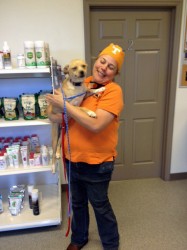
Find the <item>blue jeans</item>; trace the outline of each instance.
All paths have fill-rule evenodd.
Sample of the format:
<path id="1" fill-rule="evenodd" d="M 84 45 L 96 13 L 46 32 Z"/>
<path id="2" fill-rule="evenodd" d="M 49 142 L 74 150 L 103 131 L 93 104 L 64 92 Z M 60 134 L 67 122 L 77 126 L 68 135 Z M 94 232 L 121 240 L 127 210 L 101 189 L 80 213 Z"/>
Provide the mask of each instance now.
<path id="1" fill-rule="evenodd" d="M 108 197 L 108 189 L 112 174 L 114 165 L 114 162 L 105 162 L 101 164 L 89 164 L 81 162 L 75 163 L 71 162 L 71 164 L 67 159 L 66 163 L 70 186 L 71 190 L 72 208 L 73 214 L 71 226 L 72 235 L 71 236 L 71 241 L 73 244 L 80 245 L 85 244 L 88 240 L 89 218 L 89 214 L 88 201 L 92 205 L 97 223 L 99 234 L 104 250 L 118 250 L 119 242 L 119 236 L 117 222 Z"/>

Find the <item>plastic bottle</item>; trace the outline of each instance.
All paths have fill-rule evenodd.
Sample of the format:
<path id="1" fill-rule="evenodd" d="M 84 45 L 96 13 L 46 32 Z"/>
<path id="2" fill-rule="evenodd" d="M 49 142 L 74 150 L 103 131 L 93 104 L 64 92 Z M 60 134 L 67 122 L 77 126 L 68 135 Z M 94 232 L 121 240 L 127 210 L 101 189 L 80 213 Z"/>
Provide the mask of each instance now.
<path id="1" fill-rule="evenodd" d="M 25 41 L 24 44 L 25 60 L 25 64 L 27 68 L 36 68 L 36 62 L 35 55 L 34 42 L 32 41 Z"/>
<path id="2" fill-rule="evenodd" d="M 44 145 L 43 144 L 41 148 L 42 162 L 43 167 L 44 166 L 48 166 L 49 164 L 49 157 L 48 148 Z"/>
<path id="3" fill-rule="evenodd" d="M 3 69 L 4 68 L 3 57 L 3 51 L 0 51 L 0 69 Z"/>
<path id="4" fill-rule="evenodd" d="M 23 54 L 18 54 L 17 57 L 17 64 L 18 68 L 25 68 L 25 58 Z"/>
<path id="5" fill-rule="evenodd" d="M 6 160 L 5 156 L 3 152 L 0 152 L 0 170 L 6 169 L 7 167 Z"/>
<path id="6" fill-rule="evenodd" d="M 34 188 L 34 186 L 32 185 L 28 185 L 28 191 L 29 205 L 30 209 L 34 208 L 33 207 L 32 202 L 32 191 Z"/>
<path id="7" fill-rule="evenodd" d="M 46 59 L 45 57 L 46 61 L 46 65 L 49 66 L 50 66 L 51 61 L 50 63 L 50 57 L 49 44 L 45 42 L 45 49 Z"/>
<path id="8" fill-rule="evenodd" d="M 39 198 L 38 189 L 33 189 L 32 192 L 32 202 L 33 214 L 35 215 L 39 215 L 40 214 L 39 203 Z"/>
<path id="9" fill-rule="evenodd" d="M 3 211 L 3 207 L 2 196 L 0 193 L 0 213 L 4 212 Z"/>
<path id="10" fill-rule="evenodd" d="M 12 68 L 11 59 L 11 52 L 9 47 L 6 41 L 5 40 L 3 47 L 3 58 L 4 68 L 6 69 L 10 69 Z"/>
<path id="11" fill-rule="evenodd" d="M 34 42 L 35 46 L 36 58 L 36 62 L 37 68 L 44 68 L 48 67 L 47 63 L 46 62 L 46 58 L 45 45 L 44 41 L 36 41 Z"/>

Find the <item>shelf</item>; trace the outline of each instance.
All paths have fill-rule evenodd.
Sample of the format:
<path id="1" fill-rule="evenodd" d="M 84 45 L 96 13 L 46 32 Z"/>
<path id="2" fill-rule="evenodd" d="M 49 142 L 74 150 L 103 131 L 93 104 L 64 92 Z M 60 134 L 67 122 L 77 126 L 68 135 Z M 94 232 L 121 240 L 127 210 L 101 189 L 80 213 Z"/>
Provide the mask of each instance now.
<path id="1" fill-rule="evenodd" d="M 0 70 L 0 77 L 1 79 L 6 78 L 25 78 L 42 77 L 50 77 L 50 68 L 38 68 L 30 69 L 26 68 L 22 69 L 16 68 L 12 68 L 14 69 L 4 69 Z"/>
<path id="2" fill-rule="evenodd" d="M 28 120 L 24 120 L 23 118 L 19 118 L 19 120 L 15 120 L 9 121 L 4 120 L 4 118 L 1 118 L 0 121 L 0 127 L 4 127 L 2 128 L 8 127 L 12 127 L 29 126 L 48 125 L 50 124 L 50 120 L 48 119 L 44 119 Z"/>
<path id="3" fill-rule="evenodd" d="M 0 190 L 3 197 L 3 206 L 4 212 L 0 214 L 0 231 L 7 231 L 21 229 L 40 227 L 47 226 L 57 225 L 61 224 L 61 197 L 59 187 L 60 186 L 53 184 L 49 185 L 45 185 L 37 186 L 35 187 L 39 189 L 40 195 L 40 214 L 37 216 L 33 215 L 33 211 L 29 207 L 28 194 L 26 190 L 24 201 L 24 206 L 20 214 L 16 216 L 12 216 L 9 211 L 8 206 L 8 194 L 9 190 L 7 189 Z"/>
<path id="4" fill-rule="evenodd" d="M 51 166 L 42 166 L 11 168 L 10 167 L 4 170 L 0 170 L 0 193 L 3 197 L 3 213 L 0 213 L 0 231 L 7 231 L 39 227 L 57 225 L 61 224 L 61 189 L 59 164 L 57 164 L 55 173 L 52 172 Z M 14 68 L 9 70 L 0 70 L 1 90 L 1 97 L 6 96 L 19 96 L 21 92 L 26 93 L 36 93 L 40 90 L 51 90 L 51 74 L 49 66 L 48 68 L 38 68 L 30 69 L 26 68 L 22 69 L 18 68 Z M 0 124 L 1 136 L 6 137 L 11 136 L 13 137 L 31 134 L 38 134 L 40 138 L 40 145 L 51 145 L 51 123 L 49 119 L 42 119 L 38 118 L 35 120 L 25 120 L 22 115 L 19 120 L 7 121 L 3 118 L 0 119 Z M 14 185 L 18 185 L 19 184 L 26 184 L 26 191 L 24 201 L 24 206 L 20 214 L 16 216 L 12 216 L 8 207 L 8 200 L 9 188 Z M 38 216 L 34 216 L 32 211 L 29 207 L 27 188 L 27 184 L 34 184 L 37 189 L 38 187 L 40 194 L 40 213 Z"/>
<path id="5" fill-rule="evenodd" d="M 12 168 L 3 169 L 5 170 L 0 170 L 0 176 L 10 175 L 21 174 L 40 172 L 52 171 L 52 170 L 51 166 L 39 166 L 29 167 L 30 166 L 26 167 Z"/>
<path id="6" fill-rule="evenodd" d="M 11 69 L 2 69 L 0 70 L 0 74 L 20 74 L 35 73 L 48 73 L 50 72 L 49 68 L 35 68 L 31 69 L 27 68 L 15 68 Z"/>

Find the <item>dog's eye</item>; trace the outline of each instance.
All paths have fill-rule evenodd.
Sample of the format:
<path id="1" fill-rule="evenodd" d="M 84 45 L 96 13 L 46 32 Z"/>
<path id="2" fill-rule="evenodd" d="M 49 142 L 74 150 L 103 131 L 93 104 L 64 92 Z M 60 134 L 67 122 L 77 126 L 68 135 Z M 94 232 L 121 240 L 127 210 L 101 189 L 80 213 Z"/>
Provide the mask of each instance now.
<path id="1" fill-rule="evenodd" d="M 75 71 L 77 70 L 77 67 L 73 67 L 72 70 Z"/>
<path id="2" fill-rule="evenodd" d="M 85 70 L 86 66 L 87 65 L 82 65 L 82 69 L 83 67 Z"/>

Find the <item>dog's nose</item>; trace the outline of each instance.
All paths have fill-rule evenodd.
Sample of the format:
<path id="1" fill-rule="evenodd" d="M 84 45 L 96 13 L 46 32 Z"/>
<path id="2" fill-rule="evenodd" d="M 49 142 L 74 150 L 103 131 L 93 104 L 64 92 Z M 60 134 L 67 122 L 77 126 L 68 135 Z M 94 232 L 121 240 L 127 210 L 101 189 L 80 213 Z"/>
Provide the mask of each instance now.
<path id="1" fill-rule="evenodd" d="M 80 71 L 80 77 L 84 77 L 85 76 L 85 72 L 84 71 Z"/>

